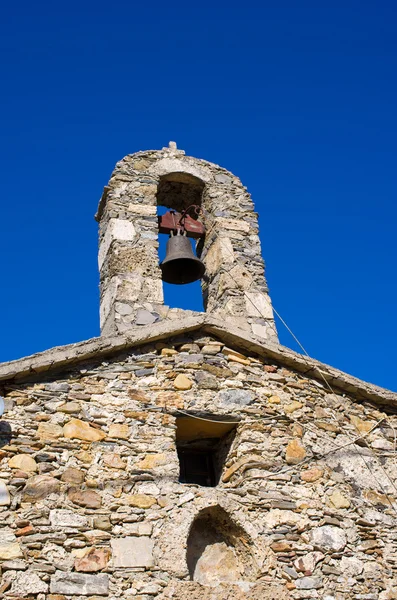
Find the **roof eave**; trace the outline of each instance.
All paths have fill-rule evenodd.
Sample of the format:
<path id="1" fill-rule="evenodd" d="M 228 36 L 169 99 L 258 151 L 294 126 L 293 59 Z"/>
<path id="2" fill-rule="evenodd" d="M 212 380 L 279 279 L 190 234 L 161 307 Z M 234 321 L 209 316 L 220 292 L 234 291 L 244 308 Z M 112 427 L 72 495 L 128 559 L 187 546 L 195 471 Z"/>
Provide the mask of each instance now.
<path id="1" fill-rule="evenodd" d="M 236 347 L 245 352 L 269 359 L 310 377 L 324 384 L 326 383 L 335 391 L 349 394 L 358 400 L 366 400 L 391 408 L 397 408 L 397 393 L 368 383 L 323 363 L 293 351 L 286 347 L 267 343 L 234 326 L 232 323 L 205 314 L 184 318 L 182 326 L 181 321 L 164 321 L 132 330 L 123 336 L 98 337 L 70 345 L 56 347 L 39 353 L 16 360 L 0 364 L 0 383 L 33 378 L 38 374 L 58 371 L 66 366 L 70 367 L 90 359 L 109 356 L 124 350 L 198 330 L 215 336 L 228 345 Z"/>

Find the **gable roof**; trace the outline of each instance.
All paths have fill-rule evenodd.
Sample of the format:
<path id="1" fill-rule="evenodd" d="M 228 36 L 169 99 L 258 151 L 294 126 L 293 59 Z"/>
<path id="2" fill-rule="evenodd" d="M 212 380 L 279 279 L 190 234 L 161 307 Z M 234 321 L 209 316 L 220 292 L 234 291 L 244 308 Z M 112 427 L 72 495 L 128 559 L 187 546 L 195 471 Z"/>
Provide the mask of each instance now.
<path id="1" fill-rule="evenodd" d="M 70 367 L 87 360 L 109 356 L 144 344 L 167 339 L 181 334 L 195 331 L 215 336 L 224 343 L 246 353 L 254 354 L 275 362 L 324 383 L 326 381 L 333 390 L 351 395 L 358 400 L 367 400 L 384 407 L 397 408 L 397 393 L 363 381 L 335 368 L 298 353 L 284 346 L 267 342 L 233 326 L 230 322 L 218 319 L 205 313 L 198 313 L 197 316 L 190 316 L 182 320 L 165 320 L 151 325 L 133 329 L 128 334 L 94 338 L 74 344 L 56 347 L 30 356 L 0 364 L 0 383 L 33 378 L 38 374 L 54 373 L 65 367 Z"/>

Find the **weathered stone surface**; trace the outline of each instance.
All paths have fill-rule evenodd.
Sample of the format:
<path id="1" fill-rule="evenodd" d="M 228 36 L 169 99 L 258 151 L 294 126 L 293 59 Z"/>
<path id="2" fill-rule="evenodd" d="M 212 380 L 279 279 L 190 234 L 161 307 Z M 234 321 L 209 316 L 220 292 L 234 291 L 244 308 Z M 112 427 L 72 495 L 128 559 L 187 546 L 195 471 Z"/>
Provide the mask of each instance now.
<path id="1" fill-rule="evenodd" d="M 48 584 L 39 577 L 36 573 L 28 572 L 17 572 L 13 578 L 11 588 L 9 591 L 11 594 L 19 596 L 24 597 L 28 596 L 32 594 L 34 595 L 42 593 L 47 593 L 48 589 Z"/>
<path id="2" fill-rule="evenodd" d="M 170 458 L 164 453 L 158 453 L 156 454 L 147 454 L 143 460 L 137 462 L 134 466 L 138 469 L 146 470 L 150 470 L 166 464 Z"/>
<path id="3" fill-rule="evenodd" d="M 311 483 L 316 481 L 322 477 L 324 473 L 323 469 L 317 467 L 313 467 L 308 469 L 301 472 L 301 478 L 304 482 Z"/>
<path id="4" fill-rule="evenodd" d="M 309 552 L 309 553 L 299 558 L 294 561 L 294 565 L 295 569 L 299 572 L 305 573 L 307 575 L 311 575 L 315 569 L 318 562 L 324 559 L 324 554 L 320 552 Z"/>
<path id="5" fill-rule="evenodd" d="M 347 542 L 345 533 L 341 528 L 327 525 L 316 528 L 311 531 L 311 538 L 313 545 L 321 550 L 328 551 L 333 551 L 335 552 L 343 550 Z"/>
<path id="6" fill-rule="evenodd" d="M 280 404 L 281 402 L 281 400 L 279 396 L 275 395 L 271 395 L 268 399 L 268 402 L 271 404 Z"/>
<path id="7" fill-rule="evenodd" d="M 58 492 L 60 488 L 60 484 L 59 480 L 47 475 L 38 475 L 30 478 L 27 483 L 23 491 L 23 500 L 26 502 L 35 502 L 41 500 L 45 498 L 51 494 Z"/>
<path id="8" fill-rule="evenodd" d="M 79 514 L 74 511 L 65 509 L 55 509 L 50 511 L 49 517 L 52 526 L 56 528 L 61 527 L 81 528 L 87 526 L 87 518 L 84 516 Z"/>
<path id="9" fill-rule="evenodd" d="M 216 390 L 220 387 L 216 377 L 207 372 L 203 371 L 199 371 L 195 374 L 195 378 L 199 388 L 202 389 L 207 389 Z"/>
<path id="10" fill-rule="evenodd" d="M 83 572 L 96 572 L 106 568 L 110 556 L 110 552 L 108 549 L 100 548 L 91 548 L 84 556 L 75 560 L 74 566 L 76 571 Z"/>
<path id="11" fill-rule="evenodd" d="M 30 455 L 24 454 L 19 454 L 14 456 L 8 461 L 8 465 L 12 468 L 16 469 L 20 469 L 20 470 L 28 473 L 37 471 L 37 464 L 35 460 Z"/>
<path id="12" fill-rule="evenodd" d="M 207 545 L 196 564 L 193 577 L 194 580 L 204 585 L 216 586 L 224 582 L 234 582 L 239 580 L 241 569 L 236 555 L 232 547 L 227 546 L 225 542 L 220 542 Z"/>
<path id="13" fill-rule="evenodd" d="M 179 408 L 184 409 L 184 401 L 183 396 L 175 392 L 161 392 L 157 394 L 156 403 L 158 406 L 170 409 L 171 408 Z"/>
<path id="14" fill-rule="evenodd" d="M 0 559 L 5 560 L 11 560 L 21 558 L 23 558 L 23 553 L 19 543 L 17 542 L 4 542 L 0 540 Z"/>
<path id="15" fill-rule="evenodd" d="M 254 400 L 254 396 L 252 392 L 247 390 L 237 389 L 232 389 L 228 390 L 223 390 L 218 393 L 219 404 L 226 407 L 234 405 L 237 406 L 247 406 L 251 404 Z"/>
<path id="16" fill-rule="evenodd" d="M 302 408 L 303 404 L 300 402 L 298 401 L 294 401 L 284 407 L 284 411 L 289 414 L 290 414 L 301 408 Z"/>
<path id="17" fill-rule="evenodd" d="M 119 456 L 121 455 L 113 454 L 105 454 L 103 457 L 103 462 L 106 467 L 108 467 L 116 469 L 124 469 L 126 466 L 126 462 Z"/>
<path id="18" fill-rule="evenodd" d="M 86 575 L 78 573 L 72 573 L 57 571 L 54 575 L 51 576 L 50 591 L 53 594 L 76 595 L 94 596 L 95 595 L 107 595 L 109 590 L 109 582 L 107 574 L 90 575 Z"/>
<path id="19" fill-rule="evenodd" d="M 135 494 L 127 496 L 127 500 L 129 505 L 139 508 L 145 509 L 149 508 L 155 504 L 156 504 L 156 499 L 151 496 L 143 494 Z"/>
<path id="20" fill-rule="evenodd" d="M 322 587 L 322 578 L 320 577 L 303 577 L 296 580 L 295 583 L 297 589 L 306 590 L 317 589 Z"/>
<path id="21" fill-rule="evenodd" d="M 84 482 L 85 476 L 84 472 L 78 469 L 72 467 L 68 467 L 62 474 L 61 479 L 64 483 L 65 482 L 77 484 Z"/>
<path id="22" fill-rule="evenodd" d="M 173 348 L 162 348 L 161 351 L 161 355 L 166 357 L 173 356 L 179 352 Z"/>
<path id="23" fill-rule="evenodd" d="M 125 241 L 132 241 L 135 236 L 135 229 L 133 224 L 129 220 L 123 219 L 110 219 L 106 232 L 101 242 L 98 257 L 99 267 L 101 268 L 111 245 L 114 240 Z"/>
<path id="24" fill-rule="evenodd" d="M 152 313 L 147 310 L 138 310 L 135 321 L 135 325 L 150 325 L 155 322 L 158 321 L 159 317 L 156 313 Z"/>
<path id="25" fill-rule="evenodd" d="M 57 439 L 63 436 L 63 430 L 61 426 L 57 424 L 53 423 L 40 423 L 37 431 L 37 435 L 40 439 L 47 440 L 52 440 Z"/>
<path id="26" fill-rule="evenodd" d="M 350 502 L 339 490 L 335 490 L 331 495 L 329 499 L 330 499 L 330 503 L 336 508 L 341 509 L 345 508 L 345 509 L 350 507 Z"/>
<path id="27" fill-rule="evenodd" d="M 81 408 L 81 406 L 79 402 L 72 401 L 66 403 L 62 405 L 57 408 L 57 412 L 61 412 L 67 414 L 72 414 L 80 412 Z"/>
<path id="28" fill-rule="evenodd" d="M 146 537 L 126 537 L 124 538 L 112 539 L 111 542 L 113 557 L 113 563 L 115 567 L 144 567 L 149 568 L 154 565 L 153 550 L 154 545 L 153 541 Z"/>
<path id="29" fill-rule="evenodd" d="M 350 419 L 352 423 L 360 433 L 367 433 L 372 429 L 375 424 L 375 422 L 369 421 L 365 421 L 356 416 L 352 415 L 351 414 Z"/>
<path id="30" fill-rule="evenodd" d="M 90 490 L 86 491 L 71 489 L 68 493 L 68 498 L 74 503 L 80 506 L 91 508 L 100 508 L 102 503 L 100 494 Z"/>
<path id="31" fill-rule="evenodd" d="M 112 530 L 112 525 L 108 516 L 104 515 L 99 515 L 101 516 L 94 517 L 93 522 L 94 528 L 101 530 L 108 531 Z"/>
<path id="32" fill-rule="evenodd" d="M 362 573 L 364 569 L 364 565 L 363 561 L 355 557 L 342 556 L 341 563 L 341 570 L 344 575 L 348 577 L 356 577 Z"/>
<path id="33" fill-rule="evenodd" d="M 250 359 L 246 356 L 243 354 L 225 346 L 222 351 L 222 353 L 226 356 L 229 361 L 236 362 L 241 364 L 248 365 L 250 364 Z"/>
<path id="34" fill-rule="evenodd" d="M 272 509 L 267 512 L 264 518 L 264 522 L 269 529 L 272 529 L 278 526 L 283 525 L 290 525 L 294 526 L 298 523 L 302 521 L 302 516 L 290 510 Z"/>
<path id="35" fill-rule="evenodd" d="M 6 506 L 10 504 L 11 500 L 11 498 L 8 490 L 6 484 L 2 481 L 0 481 L 0 506 Z"/>
<path id="36" fill-rule="evenodd" d="M 233 248 L 231 241 L 228 237 L 217 237 L 207 253 L 204 261 L 208 274 L 211 275 L 219 271 L 221 265 L 228 265 L 233 263 L 235 258 Z"/>
<path id="37" fill-rule="evenodd" d="M 46 383 L 44 389 L 51 392 L 60 392 L 65 393 L 69 391 L 70 387 L 69 383 L 62 381 L 53 381 L 55 382 Z"/>
<path id="38" fill-rule="evenodd" d="M 89 423 L 73 418 L 66 424 L 63 428 L 64 437 L 73 439 L 78 439 L 86 441 L 99 441 L 105 438 L 106 434 L 102 431 L 91 426 Z"/>
<path id="39" fill-rule="evenodd" d="M 261 317 L 265 319 L 273 319 L 273 311 L 271 305 L 269 296 L 262 293 L 256 292 L 249 292 L 245 292 L 246 304 L 246 311 L 249 316 L 256 317 Z"/>
<path id="40" fill-rule="evenodd" d="M 26 570 L 28 566 L 26 561 L 24 560 L 17 559 L 13 560 L 3 561 L 2 566 L 3 571 L 8 570 L 16 571 L 21 570 Z"/>
<path id="41" fill-rule="evenodd" d="M 301 462 L 305 459 L 306 455 L 306 450 L 302 445 L 299 439 L 292 439 L 288 444 L 286 450 L 286 454 L 285 458 L 287 463 L 292 465 L 297 464 Z"/>
<path id="42" fill-rule="evenodd" d="M 236 472 L 238 472 L 241 467 L 250 463 L 254 465 L 258 464 L 258 457 L 250 456 L 246 456 L 238 460 L 225 470 L 222 477 L 222 482 L 227 483 Z"/>
<path id="43" fill-rule="evenodd" d="M 109 427 L 109 437 L 120 439 L 128 440 L 130 438 L 130 434 L 129 427 L 127 424 L 111 424 Z"/>
<path id="44" fill-rule="evenodd" d="M 174 381 L 174 387 L 179 390 L 189 390 L 193 387 L 193 382 L 186 376 L 182 374 L 178 374 Z"/>

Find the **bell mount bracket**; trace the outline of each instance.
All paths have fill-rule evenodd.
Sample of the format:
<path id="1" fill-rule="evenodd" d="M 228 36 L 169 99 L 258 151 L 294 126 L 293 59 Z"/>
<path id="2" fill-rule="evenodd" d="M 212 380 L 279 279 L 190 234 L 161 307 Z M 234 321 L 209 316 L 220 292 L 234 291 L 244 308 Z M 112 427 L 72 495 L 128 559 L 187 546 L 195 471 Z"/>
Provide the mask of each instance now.
<path id="1" fill-rule="evenodd" d="M 169 210 L 165 214 L 158 217 L 159 233 L 170 234 L 181 234 L 195 239 L 199 239 L 205 237 L 205 228 L 203 224 L 196 219 L 191 217 L 187 212 L 193 208 L 195 216 L 199 215 L 202 209 L 197 205 L 191 205 L 181 213 L 173 210 Z"/>

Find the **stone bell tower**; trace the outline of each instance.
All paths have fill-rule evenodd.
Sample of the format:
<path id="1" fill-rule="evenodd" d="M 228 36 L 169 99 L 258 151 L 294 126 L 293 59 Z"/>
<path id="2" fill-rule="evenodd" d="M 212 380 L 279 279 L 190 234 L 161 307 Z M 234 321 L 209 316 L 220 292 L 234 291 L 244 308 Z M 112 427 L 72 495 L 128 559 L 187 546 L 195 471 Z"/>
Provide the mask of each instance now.
<path id="1" fill-rule="evenodd" d="M 205 312 L 269 342 L 278 342 L 271 303 L 264 275 L 264 266 L 258 234 L 258 220 L 250 195 L 237 177 L 219 166 L 206 161 L 187 156 L 171 141 L 169 147 L 156 151 L 137 152 L 122 159 L 116 166 L 102 196 L 96 217 L 99 223 L 100 315 L 102 335 L 113 335 L 166 319 L 179 319 L 193 312 L 164 306 L 162 278 L 158 254 L 159 221 L 156 207 L 163 206 L 182 213 L 192 205 L 199 207 L 199 219 L 206 232 L 197 244 L 197 254 L 206 267 L 202 281 L 202 289 Z"/>

